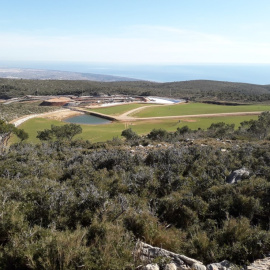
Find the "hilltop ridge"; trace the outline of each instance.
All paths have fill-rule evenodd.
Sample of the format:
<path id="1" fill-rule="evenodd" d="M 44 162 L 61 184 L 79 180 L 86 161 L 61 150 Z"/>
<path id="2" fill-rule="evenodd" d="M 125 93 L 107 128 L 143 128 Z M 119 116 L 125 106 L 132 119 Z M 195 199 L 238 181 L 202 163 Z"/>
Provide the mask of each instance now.
<path id="1" fill-rule="evenodd" d="M 244 83 L 240 83 L 219 81 L 201 80 L 183 81 L 177 82 L 161 83 L 146 81 L 94 81 L 78 79 L 79 80 L 63 79 L 56 79 L 22 79 L 0 78 L 0 98 L 9 98 L 27 95 L 91 95 L 106 94 L 111 95 L 116 94 L 150 96 L 163 96 L 187 99 L 195 101 L 221 101 L 242 103 L 261 102 L 269 102 L 270 98 L 270 85 L 260 85 Z"/>

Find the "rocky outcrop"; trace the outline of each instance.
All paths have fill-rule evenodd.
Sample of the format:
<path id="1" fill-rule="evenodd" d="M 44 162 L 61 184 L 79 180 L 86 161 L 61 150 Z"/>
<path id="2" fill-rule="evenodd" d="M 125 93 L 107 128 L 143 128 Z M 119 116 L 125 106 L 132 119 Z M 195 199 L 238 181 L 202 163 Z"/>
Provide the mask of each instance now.
<path id="1" fill-rule="evenodd" d="M 141 269 L 144 270 L 159 270 L 160 269 L 158 265 L 156 264 L 149 264 L 145 266 Z"/>
<path id="2" fill-rule="evenodd" d="M 246 268 L 249 270 L 269 270 L 270 268 L 270 257 L 266 257 L 266 258 L 258 260 L 257 260 L 251 264 L 251 265 Z"/>
<path id="3" fill-rule="evenodd" d="M 134 257 L 143 263 L 147 265 L 143 266 L 140 266 L 136 269 L 143 270 L 158 270 L 162 269 L 169 270 L 224 270 L 230 270 L 234 269 L 234 265 L 229 262 L 230 261 L 225 260 L 219 263 L 213 263 L 206 266 L 201 262 L 197 260 L 188 257 L 184 255 L 177 254 L 164 249 L 152 246 L 141 241 L 138 241 L 136 245 Z M 167 262 L 167 264 L 162 263 L 162 268 L 156 263 L 153 262 L 157 259 L 162 260 Z M 250 268 L 250 270 L 255 270 L 255 268 Z M 269 261 L 270 264 L 270 258 Z M 263 268 L 257 268 L 262 269 Z"/>
<path id="4" fill-rule="evenodd" d="M 177 270 L 177 268 L 175 264 L 174 263 L 170 263 L 165 266 L 165 270 Z"/>
<path id="5" fill-rule="evenodd" d="M 219 263 L 214 263 L 207 265 L 207 270 L 223 270 L 232 269 L 233 266 L 229 261 L 225 260 Z"/>
<path id="6" fill-rule="evenodd" d="M 202 264 L 195 263 L 192 265 L 192 269 L 195 270 L 206 270 L 206 267 Z"/>
<path id="7" fill-rule="evenodd" d="M 141 265 L 136 268 L 138 270 L 161 270 L 159 269 L 168 270 L 226 270 L 243 269 L 241 268 L 235 268 L 235 265 L 226 260 L 218 263 L 211 263 L 206 266 L 201 262 L 197 260 L 188 257 L 184 255 L 177 254 L 164 249 L 152 246 L 141 241 L 138 241 L 134 252 L 135 258 L 142 262 L 145 266 Z M 270 270 L 270 256 L 263 259 L 257 260 L 249 266 L 248 265 L 247 270 Z M 163 260 L 167 262 L 167 264 L 162 263 L 162 267 L 156 263 L 154 263 L 155 259 Z"/>
<path id="8" fill-rule="evenodd" d="M 200 261 L 187 257 L 187 256 L 174 253 L 161 248 L 151 246 L 141 241 L 138 241 L 136 245 L 136 249 L 135 256 L 141 261 L 145 263 L 149 263 L 153 262 L 155 258 L 158 258 L 162 257 L 168 259 L 169 263 L 165 266 L 168 269 L 182 269 L 180 270 L 189 269 L 204 270 L 207 268 Z"/>
<path id="9" fill-rule="evenodd" d="M 226 182 L 232 184 L 237 183 L 237 182 L 249 177 L 250 173 L 246 168 L 242 168 L 234 171 L 227 177 Z"/>

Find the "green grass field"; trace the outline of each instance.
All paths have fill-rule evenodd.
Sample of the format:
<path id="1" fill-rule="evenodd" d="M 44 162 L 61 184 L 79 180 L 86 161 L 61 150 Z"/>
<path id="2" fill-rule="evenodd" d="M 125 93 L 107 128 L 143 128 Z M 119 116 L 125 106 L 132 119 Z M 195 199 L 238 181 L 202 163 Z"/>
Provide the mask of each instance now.
<path id="1" fill-rule="evenodd" d="M 169 105 L 156 107 L 152 107 L 146 108 L 132 115 L 134 117 L 160 117 L 165 116 L 186 115 L 206 114 L 219 113 L 242 112 L 266 111 L 270 110 L 270 105 L 250 105 L 232 106 L 218 105 L 199 103 L 184 103 L 186 104 Z"/>
<path id="2" fill-rule="evenodd" d="M 131 103 L 133 104 L 127 104 L 114 106 L 108 107 L 104 107 L 92 109 L 89 109 L 89 111 L 91 111 L 104 114 L 111 115 L 116 115 L 114 116 L 120 115 L 128 111 L 138 108 L 146 106 L 152 105 L 154 104 L 135 104 Z"/>
<path id="3" fill-rule="evenodd" d="M 82 134 L 76 136 L 76 138 L 80 138 L 94 142 L 100 142 L 113 139 L 115 137 L 121 137 L 121 132 L 126 128 L 130 127 L 137 133 L 141 135 L 148 134 L 151 130 L 160 128 L 165 129 L 172 132 L 176 131 L 177 127 L 181 127 L 187 125 L 192 129 L 196 129 L 200 128 L 205 129 L 209 127 L 212 123 L 221 122 L 230 123 L 234 123 L 238 127 L 241 122 L 247 120 L 253 119 L 257 119 L 257 116 L 236 116 L 232 117 L 217 117 L 186 119 L 180 121 L 175 119 L 167 120 L 141 121 L 126 123 L 128 124 L 117 122 L 112 123 L 104 125 L 82 125 L 83 130 Z M 50 128 L 52 124 L 57 125 L 63 125 L 67 123 L 58 121 L 41 118 L 35 118 L 27 121 L 20 126 L 24 130 L 29 133 L 29 137 L 28 142 L 36 143 L 40 141 L 36 138 L 37 134 L 37 131 L 39 131 Z M 12 144 L 18 140 L 14 137 L 11 141 Z"/>

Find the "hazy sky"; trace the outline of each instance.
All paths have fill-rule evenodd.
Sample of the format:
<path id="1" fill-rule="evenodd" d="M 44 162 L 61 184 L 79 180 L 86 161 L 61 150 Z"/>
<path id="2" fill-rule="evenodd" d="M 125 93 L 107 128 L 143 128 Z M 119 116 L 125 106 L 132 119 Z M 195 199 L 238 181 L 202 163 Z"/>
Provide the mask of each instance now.
<path id="1" fill-rule="evenodd" d="M 0 61 L 62 61 L 117 63 L 162 64 L 203 63 L 270 63 L 270 0 L 148 0 L 0 0 Z"/>

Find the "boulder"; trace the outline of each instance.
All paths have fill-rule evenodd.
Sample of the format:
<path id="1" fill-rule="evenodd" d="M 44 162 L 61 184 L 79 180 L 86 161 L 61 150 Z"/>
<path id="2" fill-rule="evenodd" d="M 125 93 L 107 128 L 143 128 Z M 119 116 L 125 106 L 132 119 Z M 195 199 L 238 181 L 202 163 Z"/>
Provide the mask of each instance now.
<path id="1" fill-rule="evenodd" d="M 207 270 L 219 270 L 218 266 L 215 265 L 217 264 L 212 263 L 214 264 L 211 264 L 207 265 Z"/>
<path id="2" fill-rule="evenodd" d="M 234 171 L 227 177 L 226 182 L 232 184 L 236 183 L 241 180 L 246 178 L 249 177 L 250 173 L 246 168 L 242 168 Z"/>
<path id="3" fill-rule="evenodd" d="M 165 269 L 166 270 L 177 270 L 177 268 L 175 264 L 173 263 L 169 263 L 171 264 L 166 264 Z"/>
<path id="4" fill-rule="evenodd" d="M 206 270 L 206 268 L 203 264 L 195 263 L 192 265 L 192 269 L 195 270 Z"/>
<path id="5" fill-rule="evenodd" d="M 148 264 L 141 269 L 143 270 L 159 270 L 160 269 L 158 265 L 156 264 Z"/>
<path id="6" fill-rule="evenodd" d="M 154 247 L 141 241 L 138 241 L 136 245 L 136 249 L 135 256 L 141 261 L 146 263 L 150 263 L 154 261 L 154 259 L 159 258 L 161 257 L 170 259 L 171 262 L 174 263 L 177 268 L 182 269 L 190 269 L 193 264 L 202 264 L 200 261 L 190 258 L 184 255 L 174 253 L 164 249 L 158 247 Z"/>
<path id="7" fill-rule="evenodd" d="M 219 263 L 214 263 L 207 265 L 207 270 L 228 270 L 232 268 L 229 268 L 233 266 L 229 261 L 225 260 Z"/>
<path id="8" fill-rule="evenodd" d="M 247 270 L 254 270 L 263 269 L 267 270 L 270 269 L 270 254 L 267 255 L 269 256 L 263 259 L 259 259 L 255 261 L 250 265 L 247 268 Z"/>

